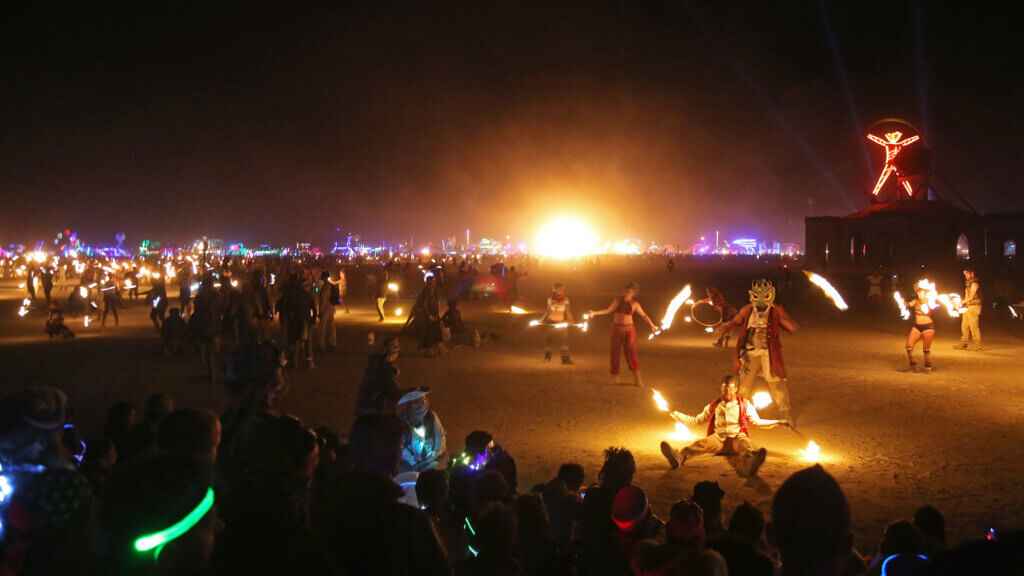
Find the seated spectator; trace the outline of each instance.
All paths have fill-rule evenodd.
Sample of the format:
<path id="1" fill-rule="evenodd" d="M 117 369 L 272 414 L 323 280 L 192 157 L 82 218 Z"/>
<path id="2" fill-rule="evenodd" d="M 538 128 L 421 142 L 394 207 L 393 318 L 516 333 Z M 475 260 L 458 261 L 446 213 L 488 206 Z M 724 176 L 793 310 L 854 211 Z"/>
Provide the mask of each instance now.
<path id="1" fill-rule="evenodd" d="M 397 338 L 392 337 L 384 339 L 376 353 L 370 355 L 361 382 L 355 405 L 355 417 L 370 414 L 394 415 L 397 411 L 397 404 L 400 397 L 399 384 L 400 371 L 396 363 L 400 352 L 400 344 Z"/>
<path id="2" fill-rule="evenodd" d="M 891 556 L 904 554 L 917 555 L 923 553 L 923 542 L 921 534 L 911 522 L 904 520 L 891 522 L 885 529 L 878 553 L 872 560 L 868 572 L 868 576 L 880 576 L 882 571 L 882 563 Z"/>
<path id="3" fill-rule="evenodd" d="M 702 481 L 695 484 L 691 500 L 700 506 L 704 514 L 704 525 L 707 538 L 715 538 L 725 533 L 721 503 L 725 493 L 719 486 L 717 482 Z"/>
<path id="4" fill-rule="evenodd" d="M 106 573 L 119 575 L 152 574 L 198 575 L 206 573 L 216 537 L 222 527 L 213 503 L 216 499 L 208 470 L 182 461 L 159 459 L 135 463 L 119 471 L 111 480 L 103 502 L 101 522 L 106 544 L 105 555 Z"/>
<path id="5" fill-rule="evenodd" d="M 692 501 L 682 500 L 673 505 L 668 522 L 665 527 L 665 542 L 661 544 L 654 540 L 647 540 L 637 545 L 632 562 L 633 571 L 639 576 L 656 576 L 683 573 L 678 571 L 688 556 L 703 549 L 705 538 L 702 509 Z"/>
<path id="6" fill-rule="evenodd" d="M 111 439 L 114 444 L 120 460 L 122 455 L 128 448 L 129 434 L 131 430 L 136 424 L 136 409 L 130 403 L 124 402 L 118 402 L 111 406 L 107 414 L 107 418 L 104 425 L 103 430 L 104 435 Z"/>
<path id="7" fill-rule="evenodd" d="M 61 435 L 68 411 L 67 397 L 59 389 L 27 387 L 10 393 L 0 399 L 0 464 L 37 464 L 52 468 L 74 469 L 74 464 L 63 445 Z"/>
<path id="8" fill-rule="evenodd" d="M 453 516 L 448 502 L 449 492 L 449 486 L 448 473 L 444 470 L 435 468 L 423 471 L 418 476 L 415 488 L 417 499 L 422 509 L 433 525 L 447 554 L 451 558 L 461 553 L 460 547 L 460 526 Z"/>
<path id="9" fill-rule="evenodd" d="M 474 483 L 481 474 L 495 447 L 492 435 L 485 431 L 477 430 L 466 436 L 464 450 L 450 462 L 450 501 L 456 513 L 463 516 L 467 515 L 470 508 L 470 492 Z"/>
<path id="10" fill-rule="evenodd" d="M 518 558 L 525 572 L 531 575 L 542 573 L 547 574 L 556 569 L 558 558 L 556 543 L 551 539 L 548 516 L 541 495 L 533 493 L 518 496 L 513 506 L 516 515 L 518 526 Z"/>
<path id="11" fill-rule="evenodd" d="M 548 512 L 551 536 L 557 544 L 563 546 L 569 544 L 572 540 L 574 529 L 582 513 L 583 501 L 579 491 L 584 479 L 584 472 L 581 465 L 573 463 L 567 463 L 560 467 L 557 477 L 542 487 L 542 492 L 545 506 Z"/>
<path id="12" fill-rule="evenodd" d="M 248 420 L 237 434 L 234 448 L 222 466 L 223 472 L 220 507 L 227 525 L 217 544 L 212 562 L 213 572 L 222 574 L 271 575 L 290 573 L 308 575 L 328 575 L 339 573 L 325 539 L 309 527 L 309 505 L 310 485 L 318 456 L 318 443 L 314 434 L 294 418 L 286 416 Z"/>
<path id="13" fill-rule="evenodd" d="M 143 421 L 135 425 L 129 432 L 119 457 L 122 462 L 127 462 L 139 457 L 152 456 L 155 452 L 155 437 L 157 424 L 163 417 L 174 410 L 174 401 L 170 394 L 164 393 L 160 393 L 150 396 L 145 405 Z"/>
<path id="14" fill-rule="evenodd" d="M 159 454 L 166 456 L 185 457 L 192 457 L 210 466 L 216 463 L 217 451 L 221 436 L 221 425 L 215 414 L 207 410 L 198 410 L 186 408 L 171 412 L 159 422 L 156 431 L 156 448 Z"/>
<path id="15" fill-rule="evenodd" d="M 631 565 L 635 550 L 641 541 L 660 537 L 665 524 L 652 513 L 646 494 L 642 489 L 634 486 L 628 486 L 621 489 L 614 499 L 611 512 L 611 517 L 616 526 L 609 559 L 610 574 L 631 574 Z"/>
<path id="16" fill-rule="evenodd" d="M 353 471 L 339 479 L 337 485 L 325 489 L 324 499 L 318 506 L 316 521 L 336 552 L 344 572 L 348 574 L 451 575 L 451 567 L 430 521 L 423 512 L 399 502 L 405 492 L 391 480 L 397 475 L 401 459 L 404 424 L 397 416 L 369 414 L 356 419 L 349 436 L 349 451 L 354 467 Z"/>
<path id="17" fill-rule="evenodd" d="M 515 558 L 518 529 L 515 515 L 508 505 L 501 503 L 493 503 L 484 510 L 476 523 L 475 530 L 476 534 L 471 544 L 476 554 L 471 557 L 459 562 L 456 571 L 456 576 L 526 576 L 526 572 Z"/>
<path id="18" fill-rule="evenodd" d="M 188 326 L 181 313 L 180 309 L 175 307 L 168 310 L 168 315 L 161 325 L 160 329 L 161 339 L 161 350 L 165 356 L 181 352 L 184 348 L 190 337 L 190 333 Z"/>
<path id="19" fill-rule="evenodd" d="M 582 546 L 583 551 L 581 572 L 589 574 L 604 574 L 613 563 L 614 557 L 612 548 L 615 542 L 614 536 L 618 529 L 612 518 L 612 506 L 616 496 L 623 488 L 630 486 L 636 470 L 636 462 L 631 452 L 625 448 L 611 447 L 605 451 L 605 461 L 598 475 L 598 483 L 588 488 L 583 503 L 581 520 Z"/>
<path id="20" fill-rule="evenodd" d="M 93 493 L 88 480 L 78 472 L 60 468 L 52 468 L 23 478 L 23 482 L 13 494 L 3 520 L 3 535 L 7 553 L 0 555 L 0 572 L 7 574 L 43 575 L 100 574 L 98 559 L 91 549 L 96 537 Z"/>
<path id="21" fill-rule="evenodd" d="M 945 520 L 940 511 L 927 504 L 916 511 L 913 518 L 913 523 L 922 535 L 925 553 L 930 558 L 935 558 L 940 555 L 946 546 Z"/>
<path id="22" fill-rule="evenodd" d="M 762 538 L 765 522 L 763 515 L 757 508 L 746 502 L 736 508 L 730 520 L 727 534 L 709 540 L 708 547 L 720 553 L 726 561 L 731 573 L 770 576 L 774 573 L 775 566 L 771 558 L 765 553 Z"/>
<path id="23" fill-rule="evenodd" d="M 88 442 L 79 470 L 90 482 L 97 498 L 102 498 L 106 483 L 113 473 L 117 462 L 117 453 L 112 441 L 108 438 L 102 436 Z"/>
<path id="24" fill-rule="evenodd" d="M 716 552 L 712 550 L 700 550 L 684 557 L 679 565 L 678 571 L 676 574 L 688 576 L 727 576 L 729 574 L 725 560 Z"/>
<path id="25" fill-rule="evenodd" d="M 835 479 L 818 465 L 795 472 L 780 487 L 773 498 L 771 520 L 766 529 L 769 541 L 779 550 L 783 576 L 838 576 L 852 551 L 852 535 L 850 531 L 850 509 L 845 495 Z"/>
<path id="26" fill-rule="evenodd" d="M 398 402 L 398 409 L 407 425 L 403 440 L 403 458 L 401 472 L 413 471 L 417 472 L 436 467 L 446 468 L 448 462 L 448 455 L 445 431 L 438 416 L 430 409 L 428 397 L 430 388 L 421 387 L 403 394 Z"/>

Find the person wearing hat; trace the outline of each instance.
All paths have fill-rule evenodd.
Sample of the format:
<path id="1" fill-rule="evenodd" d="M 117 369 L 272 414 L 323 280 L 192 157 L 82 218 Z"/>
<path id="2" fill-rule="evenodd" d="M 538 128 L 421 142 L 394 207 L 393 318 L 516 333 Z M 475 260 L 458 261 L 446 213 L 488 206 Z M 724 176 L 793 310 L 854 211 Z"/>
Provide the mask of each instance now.
<path id="1" fill-rule="evenodd" d="M 657 537 L 665 526 L 664 522 L 652 513 L 645 491 L 635 486 L 628 486 L 619 490 L 614 499 L 611 510 L 611 516 L 616 528 L 610 551 L 612 564 L 623 569 L 622 573 L 628 573 L 637 547 L 642 541 Z"/>
<path id="2" fill-rule="evenodd" d="M 318 312 L 318 324 L 317 328 L 318 348 L 322 349 L 326 348 L 335 349 L 337 345 L 337 331 L 335 325 L 335 307 L 341 303 L 338 282 L 332 280 L 329 270 L 322 270 L 320 277 L 320 281 L 316 284 Z"/>
<path id="3" fill-rule="evenodd" d="M 544 355 L 544 362 L 550 361 L 552 356 L 552 343 L 557 333 L 561 346 L 560 352 L 562 364 L 572 364 L 569 353 L 568 339 L 569 331 L 568 327 L 559 331 L 551 325 L 562 323 L 574 323 L 569 299 L 566 297 L 565 285 L 559 282 L 552 285 L 552 295 L 547 300 L 546 310 L 541 320 L 542 325 L 546 325 L 547 334 Z"/>
<path id="4" fill-rule="evenodd" d="M 391 337 L 384 340 L 376 353 L 371 354 L 361 382 L 355 406 L 355 417 L 371 413 L 389 415 L 395 415 L 398 401 L 401 395 L 398 387 L 400 371 L 396 363 L 400 349 L 398 338 Z"/>
<path id="5" fill-rule="evenodd" d="M 669 519 L 665 527 L 665 542 L 660 544 L 655 540 L 648 540 L 639 544 L 635 550 L 632 562 L 632 569 L 635 574 L 644 576 L 678 573 L 679 566 L 684 563 L 688 556 L 703 549 L 706 537 L 703 521 L 703 510 L 697 503 L 690 500 L 680 500 L 672 506 Z"/>
<path id="6" fill-rule="evenodd" d="M 70 454 L 61 442 L 61 432 L 68 414 L 68 400 L 63 392 L 55 388 L 29 387 L 9 393 L 0 399 L 0 464 L 5 466 L 18 465 L 40 465 L 50 468 L 74 469 Z"/>
<path id="7" fill-rule="evenodd" d="M 611 330 L 611 345 L 610 372 L 613 384 L 618 382 L 620 358 L 624 350 L 629 369 L 634 373 L 634 384 L 638 387 L 642 385 L 639 364 L 636 352 L 636 332 L 633 317 L 634 313 L 638 313 L 649 325 L 652 333 L 657 331 L 657 327 L 643 309 L 636 299 L 639 291 L 639 286 L 636 282 L 632 282 L 626 287 L 622 296 L 615 299 L 608 308 L 596 311 L 592 310 L 588 311 L 589 317 L 594 317 L 609 314 L 614 314 Z"/>
<path id="8" fill-rule="evenodd" d="M 448 460 L 445 431 L 436 413 L 430 410 L 428 398 L 430 387 L 418 387 L 403 394 L 398 401 L 398 409 L 402 418 L 408 426 L 403 436 L 403 446 L 401 472 L 418 472 L 432 468 L 446 468 Z"/>
<path id="9" fill-rule="evenodd" d="M 672 469 L 676 469 L 690 458 L 702 454 L 734 453 L 739 456 L 738 470 L 742 476 L 753 477 L 765 460 L 767 452 L 764 448 L 754 451 L 749 436 L 749 427 L 770 428 L 777 426 L 791 426 L 787 420 L 765 420 L 758 417 L 755 407 L 746 399 L 737 394 L 737 381 L 735 376 L 728 375 L 722 381 L 720 398 L 707 405 L 699 415 L 693 417 L 673 411 L 669 414 L 677 421 L 687 426 L 707 425 L 707 436 L 695 441 L 681 450 L 676 450 L 664 440 L 661 444 L 661 451 L 668 461 Z"/>
<path id="10" fill-rule="evenodd" d="M 979 282 L 975 275 L 975 270 L 970 267 L 964 269 L 963 274 L 965 278 L 965 291 L 962 306 L 966 308 L 966 312 L 961 313 L 961 327 L 962 335 L 960 344 L 954 345 L 953 349 L 978 351 L 982 349 L 980 327 L 979 321 L 982 307 L 982 302 Z"/>

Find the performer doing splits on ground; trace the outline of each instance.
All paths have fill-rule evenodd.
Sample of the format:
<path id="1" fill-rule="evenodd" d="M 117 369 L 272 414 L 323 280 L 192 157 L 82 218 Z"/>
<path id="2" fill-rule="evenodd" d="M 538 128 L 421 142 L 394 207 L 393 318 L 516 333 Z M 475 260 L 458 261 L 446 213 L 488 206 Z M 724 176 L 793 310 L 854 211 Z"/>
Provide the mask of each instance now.
<path id="1" fill-rule="evenodd" d="M 935 326 L 930 315 L 931 314 L 926 289 L 918 283 L 915 287 L 916 294 L 915 298 L 906 302 L 906 306 L 911 309 L 914 317 L 914 324 L 911 329 L 906 342 L 906 350 L 909 363 L 908 367 L 900 371 L 907 372 L 919 372 L 918 366 L 914 358 L 913 351 L 918 341 L 923 340 L 924 368 L 925 373 L 931 373 L 933 369 L 930 349 L 935 333 Z"/>
<path id="2" fill-rule="evenodd" d="M 725 323 L 716 331 L 716 335 L 726 334 L 735 328 L 741 328 L 734 355 L 734 368 L 739 379 L 739 394 L 744 397 L 750 397 L 756 378 L 760 374 L 768 384 L 770 394 L 783 419 L 791 421 L 790 400 L 786 379 L 787 375 L 783 359 L 780 337 L 780 328 L 789 332 L 795 331 L 798 327 L 788 316 L 781 305 L 774 304 L 775 290 L 770 281 L 762 279 L 753 283 L 749 292 L 750 304 L 743 307 L 733 319 Z"/>
<path id="3" fill-rule="evenodd" d="M 634 312 L 638 313 L 649 325 L 653 333 L 658 329 L 636 300 L 640 285 L 632 281 L 626 288 L 623 296 L 615 299 L 607 309 L 596 311 L 587 311 L 591 317 L 614 313 L 613 323 L 611 329 L 611 344 L 610 373 L 612 377 L 612 383 L 617 383 L 619 371 L 621 353 L 625 352 L 627 363 L 634 376 L 634 382 L 637 387 L 641 386 L 641 378 L 636 351 L 636 333 L 633 317 Z"/>
<path id="4" fill-rule="evenodd" d="M 710 454 L 729 453 L 738 455 L 737 471 L 743 476 L 754 476 L 765 460 L 767 452 L 764 448 L 754 451 L 749 436 L 749 427 L 772 428 L 779 425 L 788 427 L 790 423 L 785 420 L 766 420 L 760 419 L 754 406 L 745 398 L 737 394 L 737 377 L 729 375 L 722 380 L 720 398 L 707 405 L 699 415 L 692 417 L 676 412 L 670 413 L 674 419 L 688 426 L 707 425 L 707 436 L 694 442 L 677 452 L 669 443 L 663 441 L 660 446 L 672 469 L 676 469 L 690 458 L 702 454 Z"/>
<path id="5" fill-rule="evenodd" d="M 544 354 L 544 361 L 550 361 L 552 356 L 552 342 L 557 336 L 561 345 L 560 353 L 563 364 L 572 364 L 570 357 L 568 342 L 569 328 L 557 329 L 552 325 L 562 323 L 574 323 L 573 317 L 569 308 L 570 302 L 565 293 L 565 286 L 561 283 L 555 283 L 552 287 L 552 296 L 548 298 L 546 310 L 541 320 L 547 333 Z"/>

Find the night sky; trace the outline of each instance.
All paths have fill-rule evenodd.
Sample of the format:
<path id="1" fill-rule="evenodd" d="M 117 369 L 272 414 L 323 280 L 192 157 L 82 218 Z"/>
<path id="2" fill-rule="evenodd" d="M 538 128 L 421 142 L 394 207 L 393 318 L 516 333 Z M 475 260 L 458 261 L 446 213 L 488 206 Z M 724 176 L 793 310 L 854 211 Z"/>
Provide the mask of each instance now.
<path id="1" fill-rule="evenodd" d="M 306 240 L 327 244 L 335 227 L 360 232 L 369 240 L 415 238 L 418 244 L 452 234 L 530 239 L 545 220 L 569 213 L 589 218 L 605 237 L 631 236 L 686 245 L 719 228 L 727 238 L 752 234 L 802 243 L 804 216 L 841 213 L 864 207 L 882 158 L 863 138 L 863 127 L 886 116 L 906 118 L 924 131 L 934 151 L 936 170 L 982 212 L 1020 210 L 1024 97 L 1019 28 L 1011 2 L 621 1 L 575 2 L 406 2 L 342 3 L 157 2 L 93 3 L 4 2 L 0 32 L 0 242 L 34 242 L 70 226 L 91 242 L 106 243 L 121 229 L 133 244 L 144 238 L 184 241 L 204 234 L 249 243 Z"/>

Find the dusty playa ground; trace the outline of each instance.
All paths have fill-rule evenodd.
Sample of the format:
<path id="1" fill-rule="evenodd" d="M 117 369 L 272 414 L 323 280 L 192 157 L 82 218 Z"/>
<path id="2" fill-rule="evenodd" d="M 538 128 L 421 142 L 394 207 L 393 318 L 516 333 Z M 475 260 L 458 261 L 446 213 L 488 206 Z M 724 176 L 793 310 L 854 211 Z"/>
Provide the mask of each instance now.
<path id="1" fill-rule="evenodd" d="M 709 283 L 719 284 L 733 304 L 743 305 L 750 279 L 777 272 L 774 265 L 679 264 L 670 274 L 661 262 L 613 263 L 606 258 L 600 269 L 542 264 L 521 281 L 522 305 L 532 314 L 514 319 L 519 326 L 506 326 L 492 300 L 464 304 L 466 325 L 502 336 L 478 348 L 460 346 L 438 360 L 417 355 L 415 339 L 404 338 L 400 362 L 404 386 L 425 385 L 433 389 L 433 405 L 449 431 L 449 447 L 458 450 L 467 432 L 485 428 L 518 460 L 520 492 L 552 478 L 561 462 L 580 461 L 594 482 L 606 446 L 629 446 L 639 461 L 635 483 L 647 490 L 656 513 L 665 516 L 674 500 L 689 496 L 696 481 L 715 480 L 726 490 L 725 513 L 747 500 L 768 513 L 773 492 L 789 474 L 807 465 L 799 453 L 810 438 L 820 445 L 823 465 L 839 480 L 851 501 L 858 548 L 871 552 L 889 520 L 909 517 L 922 504 L 933 504 L 945 514 L 952 542 L 982 536 L 988 527 L 1021 526 L 1024 513 L 1024 380 L 1020 360 L 1024 325 L 982 316 L 985 352 L 952 351 L 959 336 L 959 321 L 940 317 L 933 353 L 936 372 L 930 375 L 897 373 L 906 361 L 903 346 L 908 327 L 889 306 L 880 311 L 865 310 L 862 278 L 849 278 L 844 293 L 855 308 L 840 314 L 797 273 L 793 291 L 780 297 L 801 330 L 782 336 L 795 414 L 802 437 L 784 429 L 753 432 L 754 445 L 767 447 L 770 456 L 756 479 L 740 479 L 726 457 L 701 457 L 672 472 L 657 447 L 672 430 L 672 420 L 657 410 L 648 389 L 608 384 L 608 317 L 592 321 L 589 333 L 572 335 L 573 366 L 542 362 L 542 336 L 525 322 L 540 315 L 550 282 L 564 281 L 576 311 L 606 306 L 630 278 L 642 284 L 640 302 L 658 320 L 672 296 L 687 282 L 700 294 Z M 129 305 L 118 328 L 83 327 L 80 319 L 67 321 L 80 337 L 70 342 L 48 341 L 42 333 L 43 315 L 16 318 L 19 295 L 12 281 L 0 287 L 0 386 L 51 385 L 65 389 L 78 408 L 80 425 L 89 433 L 98 433 L 108 405 L 121 399 L 140 405 L 155 391 L 170 391 L 181 405 L 223 409 L 229 400 L 224 389 L 198 378 L 198 357 L 192 353 L 167 359 L 159 355 L 157 335 L 146 319 L 146 304 Z M 343 432 L 352 424 L 352 404 L 368 351 L 367 333 L 395 333 L 402 323 L 396 317 L 378 325 L 368 296 L 356 294 L 351 315 L 338 314 L 339 350 L 318 355 L 318 369 L 289 371 L 291 390 L 284 407 L 311 425 L 326 425 Z M 649 342 L 646 328 L 639 328 L 639 353 L 645 385 L 659 389 L 675 409 L 693 415 L 716 396 L 721 377 L 732 371 L 732 352 L 714 348 L 699 326 L 678 321 L 671 331 Z M 387 306 L 409 309 L 411 293 Z M 776 416 L 771 406 L 762 415 Z"/>

